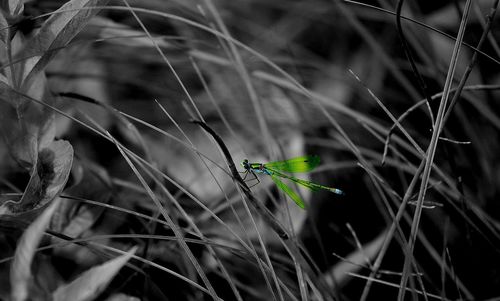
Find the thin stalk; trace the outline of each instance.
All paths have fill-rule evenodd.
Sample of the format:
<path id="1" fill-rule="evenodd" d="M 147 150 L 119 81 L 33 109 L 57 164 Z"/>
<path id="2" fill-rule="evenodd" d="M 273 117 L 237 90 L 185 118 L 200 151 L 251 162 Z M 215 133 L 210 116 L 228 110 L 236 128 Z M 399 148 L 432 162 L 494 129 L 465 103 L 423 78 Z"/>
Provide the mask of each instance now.
<path id="1" fill-rule="evenodd" d="M 413 261 L 413 253 L 415 245 L 422 212 L 423 204 L 432 167 L 439 137 L 445 120 L 444 118 L 452 83 L 461 48 L 461 42 L 463 39 L 471 5 L 471 0 L 467 0 L 459 30 L 451 59 L 449 68 L 443 91 L 443 95 L 441 99 L 431 141 L 427 153 L 427 158 L 424 159 L 425 163 L 417 204 L 415 211 L 405 258 L 402 278 L 400 284 L 400 289 L 398 295 L 398 301 L 403 301 L 406 291 L 408 278 L 411 272 L 411 264 Z M 418 177 L 418 174 L 414 176 Z"/>

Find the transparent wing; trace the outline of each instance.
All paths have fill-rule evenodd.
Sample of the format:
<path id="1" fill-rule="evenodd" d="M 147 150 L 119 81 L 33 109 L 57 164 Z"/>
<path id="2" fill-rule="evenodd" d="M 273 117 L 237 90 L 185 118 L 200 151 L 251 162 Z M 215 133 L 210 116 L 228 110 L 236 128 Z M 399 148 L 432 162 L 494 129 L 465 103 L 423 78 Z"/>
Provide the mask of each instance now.
<path id="1" fill-rule="evenodd" d="M 305 204 L 303 200 L 298 196 L 298 194 L 285 184 L 276 176 L 271 175 L 271 177 L 274 182 L 277 186 L 277 187 L 287 194 L 300 208 L 305 209 Z"/>
<path id="2" fill-rule="evenodd" d="M 284 172 L 295 173 L 309 172 L 318 166 L 320 162 L 320 157 L 315 155 L 310 156 L 303 156 L 294 158 L 287 160 L 281 161 L 277 161 L 264 164 L 264 167 Z"/>

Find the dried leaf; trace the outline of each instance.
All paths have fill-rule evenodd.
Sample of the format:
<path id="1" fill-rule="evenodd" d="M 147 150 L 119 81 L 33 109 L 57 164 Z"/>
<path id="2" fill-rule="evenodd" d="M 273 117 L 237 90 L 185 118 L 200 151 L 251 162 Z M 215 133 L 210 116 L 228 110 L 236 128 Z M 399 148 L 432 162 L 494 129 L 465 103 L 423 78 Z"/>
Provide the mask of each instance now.
<path id="1" fill-rule="evenodd" d="M 11 266 L 10 277 L 10 282 L 12 290 L 11 295 L 13 301 L 25 301 L 29 294 L 28 291 L 29 282 L 31 278 L 31 265 L 37 247 L 43 236 L 43 234 L 49 223 L 52 216 L 60 202 L 60 198 L 56 198 L 52 203 L 27 229 L 19 240 L 15 253 L 13 262 Z"/>
<path id="2" fill-rule="evenodd" d="M 109 0 L 73 0 L 66 3 L 45 22 L 38 33 L 24 45 L 23 49 L 16 57 L 24 60 L 25 68 L 24 70 L 22 91 L 25 91 L 31 84 L 34 76 L 42 71 L 59 50 L 67 45 L 87 24 L 92 17 L 99 11 L 95 9 L 88 9 L 89 7 L 106 5 Z"/>
<path id="3" fill-rule="evenodd" d="M 136 251 L 138 247 L 133 247 L 130 251 L 99 266 L 97 266 L 88 270 L 70 283 L 60 287 L 53 293 L 53 301 L 63 301 L 67 300 L 78 301 L 92 300 L 96 297 L 106 288 L 109 283 L 118 272 L 128 261 Z"/>
<path id="4" fill-rule="evenodd" d="M 38 163 L 33 168 L 30 180 L 19 203 L 8 203 L 0 207 L 0 211 L 3 211 L 5 206 L 8 206 L 8 212 L 15 214 L 23 213 L 44 206 L 57 196 L 63 189 L 69 176 L 72 164 L 73 156 L 73 150 L 69 142 L 60 140 L 61 141 L 55 141 L 48 147 L 40 151 L 38 155 Z"/>
<path id="5" fill-rule="evenodd" d="M 27 169 L 31 169 L 37 162 L 37 154 L 39 150 L 48 146 L 53 142 L 55 134 L 54 117 L 54 113 L 51 109 L 32 102 L 29 98 L 11 88 L 6 82 L 0 82 L 0 127 L 4 138 L 11 154 L 15 158 L 19 164 Z"/>

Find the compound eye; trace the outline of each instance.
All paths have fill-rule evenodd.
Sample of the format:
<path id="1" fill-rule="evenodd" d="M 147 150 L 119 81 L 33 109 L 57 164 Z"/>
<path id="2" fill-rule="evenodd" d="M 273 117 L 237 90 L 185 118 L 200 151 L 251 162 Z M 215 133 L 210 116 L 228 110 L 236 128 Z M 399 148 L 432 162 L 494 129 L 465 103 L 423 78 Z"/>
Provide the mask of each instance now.
<path id="1" fill-rule="evenodd" d="M 248 160 L 246 159 L 241 162 L 241 166 L 246 169 L 248 166 Z"/>

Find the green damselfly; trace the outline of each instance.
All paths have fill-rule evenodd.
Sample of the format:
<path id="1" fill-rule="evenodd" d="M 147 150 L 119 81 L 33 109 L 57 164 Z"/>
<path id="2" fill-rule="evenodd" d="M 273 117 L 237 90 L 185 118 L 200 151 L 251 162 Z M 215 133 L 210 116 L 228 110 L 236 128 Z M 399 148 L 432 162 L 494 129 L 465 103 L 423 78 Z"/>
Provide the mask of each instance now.
<path id="1" fill-rule="evenodd" d="M 321 185 L 286 174 L 284 173 L 302 173 L 311 171 L 319 165 L 320 161 L 319 156 L 310 156 L 306 155 L 282 161 L 278 161 L 267 163 L 250 163 L 246 158 L 241 164 L 245 171 L 245 175 L 244 180 L 251 173 L 258 182 L 257 173 L 269 175 L 279 189 L 286 193 L 300 208 L 305 208 L 305 203 L 294 190 L 281 181 L 281 178 L 287 179 L 305 187 L 313 191 L 326 190 L 339 195 L 345 195 L 342 190 Z"/>

